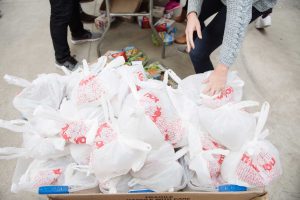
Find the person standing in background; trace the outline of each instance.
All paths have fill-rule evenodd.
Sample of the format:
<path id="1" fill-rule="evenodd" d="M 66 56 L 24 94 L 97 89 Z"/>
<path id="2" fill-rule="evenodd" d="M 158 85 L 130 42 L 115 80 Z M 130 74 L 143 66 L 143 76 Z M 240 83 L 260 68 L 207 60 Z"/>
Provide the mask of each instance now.
<path id="1" fill-rule="evenodd" d="M 63 69 L 63 68 L 71 71 L 75 70 L 78 66 L 78 61 L 71 55 L 67 39 L 68 26 L 70 29 L 72 38 L 71 39 L 72 44 L 80 44 L 84 42 L 100 40 L 101 34 L 99 33 L 92 33 L 84 28 L 80 18 L 80 4 L 79 0 L 50 0 L 51 9 L 50 24 L 50 31 L 54 49 L 55 53 L 55 64 L 57 68 Z"/>
<path id="2" fill-rule="evenodd" d="M 248 24 L 252 22 L 271 8 L 273 8 L 278 0 L 197 0 L 189 0 L 187 19 L 188 19 L 186 28 L 187 50 L 188 51 L 196 73 L 201 73 L 212 70 L 213 71 L 205 82 L 207 86 L 204 92 L 209 95 L 214 95 L 223 90 L 227 81 L 227 74 L 229 69 L 233 64 L 238 54 L 246 32 Z M 217 66 L 214 68 L 210 58 L 212 52 L 219 47 L 220 45 L 221 47 Z M 204 25 L 204 21 L 214 14 L 217 14 L 208 25 Z"/>

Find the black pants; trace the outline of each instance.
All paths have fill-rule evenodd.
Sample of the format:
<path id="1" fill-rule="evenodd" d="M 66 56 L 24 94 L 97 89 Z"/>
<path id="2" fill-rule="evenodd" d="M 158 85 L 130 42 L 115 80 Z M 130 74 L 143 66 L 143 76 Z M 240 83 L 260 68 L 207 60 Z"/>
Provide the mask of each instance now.
<path id="1" fill-rule="evenodd" d="M 55 57 L 58 62 L 64 62 L 66 58 L 70 56 L 70 51 L 67 40 L 67 31 L 69 26 L 72 36 L 76 37 L 80 36 L 85 33 L 82 22 L 80 20 L 80 5 L 79 0 L 50 0 L 51 9 L 50 26 L 50 31 L 55 52 Z"/>
<path id="2" fill-rule="evenodd" d="M 222 44 L 225 27 L 227 7 L 219 0 L 204 0 L 199 17 L 199 19 L 202 31 L 202 39 L 200 39 L 195 32 L 194 37 L 195 48 L 191 50 L 190 55 L 194 68 L 196 73 L 202 73 L 214 69 L 210 57 L 211 53 L 216 49 Z M 260 16 L 264 14 L 253 7 L 252 10 L 252 17 L 251 22 L 258 18 Z M 216 13 L 217 13 L 211 22 L 205 27 L 204 21 Z"/>

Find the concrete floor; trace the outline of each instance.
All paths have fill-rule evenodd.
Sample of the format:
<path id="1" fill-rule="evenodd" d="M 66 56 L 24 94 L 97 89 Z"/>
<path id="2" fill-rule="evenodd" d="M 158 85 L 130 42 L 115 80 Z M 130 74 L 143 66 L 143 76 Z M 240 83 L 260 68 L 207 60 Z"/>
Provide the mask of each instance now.
<path id="1" fill-rule="evenodd" d="M 246 83 L 245 90 L 245 98 L 261 102 L 265 100 L 269 101 L 272 107 L 267 126 L 271 132 L 269 138 L 277 147 L 280 151 L 284 172 L 281 178 L 268 189 L 271 199 L 285 200 L 300 199 L 300 180 L 299 176 L 300 170 L 300 141 L 299 137 L 300 123 L 300 107 L 296 104 L 300 103 L 300 0 L 281 0 L 272 15 L 273 25 L 264 31 L 257 31 L 253 25 L 250 26 L 241 52 L 234 66 Z M 32 0 L 25 1 L 21 0 L 1 0 L 0 6 L 3 16 L 0 20 L 0 77 L 7 73 L 20 76 L 29 79 L 35 78 L 37 74 L 54 72 L 61 73 L 54 66 L 54 56 L 49 30 L 49 19 L 50 7 L 48 1 Z M 182 78 L 194 73 L 188 56 L 178 53 L 173 45 L 167 49 L 167 56 L 165 60 L 160 59 L 160 48 L 154 47 L 151 43 L 150 30 L 139 30 L 136 24 L 117 24 L 109 33 L 103 46 L 104 51 L 111 49 L 119 49 L 127 45 L 131 44 L 143 49 L 152 60 L 157 60 L 176 71 Z M 10 193 L 11 180 L 16 162 L 14 159 L 7 161 L 0 161 L 0 200 L 27 199 L 44 199 L 35 195 L 26 193 L 16 194 Z M 0 78 L 0 119 L 14 119 L 20 116 L 13 107 L 11 101 L 20 89 L 8 85 Z M 79 46 L 70 45 L 72 53 L 76 55 L 79 60 L 86 58 L 91 62 L 96 59 L 96 43 L 87 43 Z M 21 139 L 20 135 L 0 129 L 0 146 L 20 146 Z M 96 13 L 99 2 L 83 4 L 84 9 L 90 13 Z M 178 24 L 178 30 L 184 30 L 183 25 Z M 95 30 L 95 26 L 89 25 L 85 27 Z M 217 52 L 211 57 L 216 61 Z"/>

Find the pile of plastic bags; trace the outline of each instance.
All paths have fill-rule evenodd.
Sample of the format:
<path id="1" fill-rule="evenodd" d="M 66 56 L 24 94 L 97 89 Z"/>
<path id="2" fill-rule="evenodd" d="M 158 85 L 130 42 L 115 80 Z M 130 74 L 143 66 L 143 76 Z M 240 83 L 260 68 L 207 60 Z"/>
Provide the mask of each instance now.
<path id="1" fill-rule="evenodd" d="M 268 117 L 269 105 L 266 101 L 259 112 L 253 113 L 246 111 L 247 107 L 258 106 L 258 102 L 242 101 L 243 82 L 234 71 L 229 73 L 227 85 L 222 93 L 211 97 L 202 93 L 204 87 L 202 83 L 210 72 L 190 76 L 182 80 L 170 69 L 165 72 L 163 81 L 148 79 L 141 62 L 132 62 L 132 66 L 125 65 L 124 57 L 119 56 L 107 64 L 107 57 L 103 56 L 95 63 L 89 66 L 84 59 L 83 67 L 65 75 L 51 74 L 41 74 L 31 82 L 17 77 L 6 75 L 5 79 L 8 83 L 22 87 L 22 91 L 13 100 L 14 107 L 21 113 L 24 118 L 10 121 L 0 120 L 0 127 L 23 134 L 23 147 L 8 147 L 0 148 L 0 159 L 19 159 L 16 168 L 11 189 L 14 193 L 24 190 L 35 192 L 40 186 L 51 185 L 66 185 L 76 191 L 97 187 L 105 193 L 127 192 L 134 189 L 150 189 L 157 192 L 176 191 L 186 188 L 194 190 L 214 191 L 217 186 L 230 183 L 251 187 L 259 187 L 268 185 L 282 173 L 278 150 L 265 138 L 269 132 L 263 128 Z M 178 84 L 175 89 L 167 84 L 170 78 Z"/>

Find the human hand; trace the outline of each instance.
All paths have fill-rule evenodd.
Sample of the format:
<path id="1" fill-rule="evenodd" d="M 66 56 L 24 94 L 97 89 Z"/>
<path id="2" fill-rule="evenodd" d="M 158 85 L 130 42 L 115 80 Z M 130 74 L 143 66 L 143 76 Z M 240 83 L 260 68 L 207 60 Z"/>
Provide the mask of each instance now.
<path id="1" fill-rule="evenodd" d="M 222 91 L 225 87 L 227 80 L 228 67 L 224 65 L 220 64 L 219 64 L 206 80 L 203 81 L 204 84 L 207 84 L 206 88 L 204 89 L 203 93 L 208 95 L 211 96 L 217 94 Z"/>
<path id="2" fill-rule="evenodd" d="M 195 47 L 193 39 L 193 35 L 194 31 L 196 31 L 199 38 L 201 39 L 202 37 L 200 22 L 199 21 L 196 13 L 194 12 L 192 12 L 188 14 L 187 19 L 187 24 L 185 32 L 186 33 L 187 49 L 187 50 L 189 53 L 192 47 L 194 49 Z"/>

